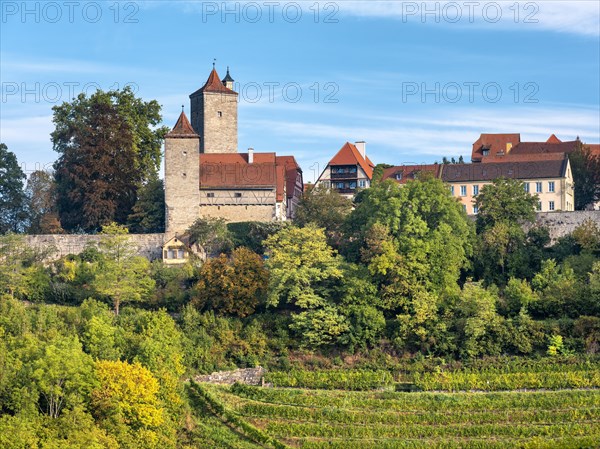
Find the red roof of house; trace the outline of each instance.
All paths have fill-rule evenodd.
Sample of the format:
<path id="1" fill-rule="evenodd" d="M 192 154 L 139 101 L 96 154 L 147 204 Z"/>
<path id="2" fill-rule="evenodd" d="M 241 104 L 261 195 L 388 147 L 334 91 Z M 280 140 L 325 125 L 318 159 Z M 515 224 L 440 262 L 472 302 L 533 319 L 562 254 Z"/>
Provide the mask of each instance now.
<path id="1" fill-rule="evenodd" d="M 171 131 L 164 136 L 170 138 L 195 137 L 199 137 L 197 133 L 193 129 L 185 113 L 182 111 L 175 125 Z"/>
<path id="2" fill-rule="evenodd" d="M 507 144 L 510 143 L 514 146 L 520 143 L 520 134 L 516 133 L 510 134 L 482 134 L 473 145 L 472 154 L 472 162 L 480 162 L 483 158 L 483 150 L 489 150 L 489 155 L 485 157 L 495 156 L 500 152 L 505 152 Z"/>
<path id="3" fill-rule="evenodd" d="M 588 147 L 589 148 L 592 155 L 598 158 L 600 158 L 600 144 L 583 144 L 584 148 Z"/>
<path id="4" fill-rule="evenodd" d="M 203 92 L 208 92 L 228 94 L 238 95 L 236 92 L 228 88 L 224 85 L 220 79 L 216 69 L 213 68 L 204 86 L 189 96 L 191 97 Z"/>
<path id="5" fill-rule="evenodd" d="M 512 148 L 509 155 L 511 156 L 516 155 L 529 155 L 538 154 L 561 153 L 570 153 L 576 151 L 579 142 L 576 139 L 575 141 L 571 141 L 555 143 L 541 142 L 522 142 Z"/>
<path id="6" fill-rule="evenodd" d="M 511 151 L 509 155 L 502 155 L 486 157 L 485 159 L 485 163 L 519 162 L 551 160 L 560 160 L 564 159 L 565 153 L 519 153 L 515 154 Z"/>
<path id="7" fill-rule="evenodd" d="M 297 172 L 300 169 L 293 156 L 278 156 L 274 153 L 254 153 L 252 163 L 248 163 L 248 153 L 214 153 L 212 154 L 199 154 L 200 172 L 200 189 L 230 189 L 275 188 L 277 201 L 283 201 L 287 192 L 287 196 L 293 196 Z M 293 177 L 293 182 L 288 179 Z"/>
<path id="8" fill-rule="evenodd" d="M 563 142 L 561 140 L 557 138 L 555 134 L 552 134 L 548 139 L 546 142 L 547 143 L 559 143 Z"/>
<path id="9" fill-rule="evenodd" d="M 368 157 L 364 158 L 362 156 L 354 144 L 347 142 L 330 161 L 328 165 L 330 166 L 341 165 L 359 165 L 365 173 L 369 180 L 372 179 L 374 165 Z"/>
<path id="10" fill-rule="evenodd" d="M 535 161 L 523 161 L 507 163 L 506 162 L 500 163 L 462 164 L 451 164 L 443 165 L 441 172 L 441 178 L 446 182 L 463 182 L 492 181 L 500 177 L 516 179 L 557 178 L 563 177 L 569 160 L 563 156 L 562 159 L 557 158 Z"/>
<path id="11" fill-rule="evenodd" d="M 421 164 L 417 165 L 396 166 L 384 169 L 383 173 L 382 180 L 391 179 L 400 184 L 404 184 L 411 180 L 416 179 L 418 173 L 425 172 L 432 173 L 434 177 L 438 178 L 440 171 L 440 164 Z"/>
<path id="12" fill-rule="evenodd" d="M 276 156 L 277 165 L 285 166 L 286 191 L 287 197 L 290 198 L 294 196 L 298 174 L 298 172 L 302 173 L 301 169 L 294 157 L 295 156 Z"/>

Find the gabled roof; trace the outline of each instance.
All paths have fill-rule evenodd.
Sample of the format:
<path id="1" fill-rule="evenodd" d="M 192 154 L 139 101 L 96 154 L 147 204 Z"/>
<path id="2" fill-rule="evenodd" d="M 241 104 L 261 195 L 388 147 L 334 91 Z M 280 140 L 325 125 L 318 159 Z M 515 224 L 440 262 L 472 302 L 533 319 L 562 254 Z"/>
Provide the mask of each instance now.
<path id="1" fill-rule="evenodd" d="M 167 133 L 165 137 L 170 138 L 180 138 L 193 137 L 198 138 L 199 136 L 193 129 L 185 113 L 182 111 L 175 125 L 171 131 Z"/>
<path id="2" fill-rule="evenodd" d="M 277 165 L 285 167 L 286 190 L 286 194 L 288 198 L 292 198 L 295 193 L 296 184 L 298 173 L 302 173 L 301 169 L 294 157 L 295 156 L 276 156 Z"/>
<path id="3" fill-rule="evenodd" d="M 480 135 L 476 142 L 474 142 L 472 152 L 472 162 L 478 162 L 490 156 L 495 156 L 499 153 L 505 151 L 508 143 L 510 143 L 514 146 L 520 142 L 520 134 L 516 133 L 506 134 L 484 134 L 486 133 Z M 489 152 L 488 156 L 484 157 L 482 152 L 487 149 Z"/>
<path id="4" fill-rule="evenodd" d="M 418 173 L 425 172 L 432 173 L 434 177 L 438 178 L 440 171 L 440 164 L 421 164 L 417 165 L 396 166 L 384 169 L 382 177 L 382 180 L 391 179 L 400 184 L 404 184 L 411 180 L 417 179 Z"/>
<path id="5" fill-rule="evenodd" d="M 575 141 L 560 142 L 556 143 L 540 142 L 522 142 L 511 149 L 510 156 L 517 155 L 525 155 L 557 153 L 570 153 L 576 151 L 578 147 L 579 141 L 575 140 Z"/>
<path id="6" fill-rule="evenodd" d="M 547 143 L 559 143 L 563 142 L 561 140 L 557 138 L 555 134 L 552 134 L 548 139 L 546 142 Z"/>
<path id="7" fill-rule="evenodd" d="M 216 69 L 213 68 L 204 86 L 189 96 L 192 97 L 204 92 L 220 93 L 227 94 L 238 95 L 236 92 L 226 87 L 220 79 Z"/>
<path id="8" fill-rule="evenodd" d="M 370 181 L 372 178 L 374 165 L 367 156 L 364 159 L 354 144 L 347 142 L 345 144 L 331 160 L 330 159 L 329 166 L 344 165 L 360 165 L 360 166 Z"/>
<path id="9" fill-rule="evenodd" d="M 283 201 L 286 195 L 291 197 L 294 193 L 297 173 L 300 169 L 293 156 L 278 156 L 274 153 L 253 153 L 253 163 L 248 163 L 248 153 L 212 153 L 199 155 L 200 175 L 200 189 L 265 189 L 274 188 L 276 192 L 276 198 L 278 202 Z"/>
<path id="10" fill-rule="evenodd" d="M 530 161 L 509 162 L 495 163 L 496 162 L 477 164 L 452 164 L 444 165 L 441 170 L 441 178 L 446 182 L 463 182 L 492 181 L 498 178 L 527 179 L 552 178 L 560 178 L 565 176 L 565 172 L 569 162 L 567 156 L 561 159 Z"/>

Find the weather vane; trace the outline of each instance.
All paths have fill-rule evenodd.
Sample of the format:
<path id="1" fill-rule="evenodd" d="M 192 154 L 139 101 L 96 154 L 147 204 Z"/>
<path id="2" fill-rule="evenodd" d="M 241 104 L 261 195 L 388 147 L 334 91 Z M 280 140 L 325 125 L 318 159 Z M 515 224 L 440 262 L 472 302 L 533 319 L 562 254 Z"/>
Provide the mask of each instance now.
<path id="1" fill-rule="evenodd" d="M 216 64 L 216 60 L 218 59 L 214 58 L 213 61 L 213 69 L 215 69 Z"/>

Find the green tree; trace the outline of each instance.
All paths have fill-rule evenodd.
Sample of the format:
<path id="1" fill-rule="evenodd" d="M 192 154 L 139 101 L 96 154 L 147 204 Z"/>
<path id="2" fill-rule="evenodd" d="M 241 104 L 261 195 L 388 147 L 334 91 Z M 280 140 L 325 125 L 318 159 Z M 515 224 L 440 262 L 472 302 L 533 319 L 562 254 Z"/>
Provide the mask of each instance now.
<path id="1" fill-rule="evenodd" d="M 502 348 L 502 341 L 498 334 L 502 333 L 503 320 L 497 313 L 496 309 L 498 298 L 494 291 L 487 290 L 478 284 L 465 284 L 455 311 L 457 336 L 460 341 L 460 355 L 469 358 L 484 355 L 500 355 Z"/>
<path id="2" fill-rule="evenodd" d="M 111 298 L 114 308 L 115 314 L 119 315 L 120 305 L 126 302 L 143 301 L 151 292 L 155 284 L 149 274 L 150 270 L 150 263 L 146 258 L 135 255 L 135 250 L 129 241 L 127 228 L 114 224 L 103 226 L 102 233 L 104 237 L 100 243 L 100 251 L 103 256 L 98 265 L 98 271 L 92 283 L 97 292 Z"/>
<path id="3" fill-rule="evenodd" d="M 10 152 L 5 144 L 0 142 L 0 234 L 4 234 L 8 232 L 22 233 L 27 225 L 28 219 L 27 202 L 27 198 L 23 189 L 24 183 L 26 176 L 18 165 L 17 159 L 14 153 Z"/>
<path id="4" fill-rule="evenodd" d="M 325 305 L 335 283 L 342 275 L 338 260 L 335 256 L 334 251 L 327 245 L 324 230 L 308 224 L 305 228 L 288 227 L 269 237 L 265 243 L 268 257 L 266 264 L 270 274 L 268 294 L 268 306 L 276 307 L 285 303 L 302 309 L 315 308 Z"/>
<path id="5" fill-rule="evenodd" d="M 83 352 L 81 345 L 77 337 L 59 337 L 44 346 L 39 358 L 34 361 L 31 367 L 31 378 L 34 390 L 38 391 L 41 396 L 40 407 L 50 418 L 57 418 L 65 407 L 71 408 L 85 402 L 95 384 L 95 379 L 91 357 Z"/>
<path id="6" fill-rule="evenodd" d="M 390 310 L 396 310 L 405 299 L 423 290 L 440 293 L 455 291 L 461 270 L 468 266 L 468 257 L 471 252 L 472 228 L 460 205 L 450 194 L 448 190 L 440 180 L 425 176 L 401 186 L 389 179 L 363 192 L 362 199 L 348 218 L 346 239 L 350 243 L 344 249 L 344 253 L 352 260 L 361 261 L 367 265 L 379 285 L 382 298 Z"/>
<path id="7" fill-rule="evenodd" d="M 165 224 L 165 208 L 164 185 L 163 181 L 155 176 L 144 184 L 138 191 L 138 198 L 128 218 L 129 228 L 133 233 L 160 233 L 164 232 Z"/>
<path id="8" fill-rule="evenodd" d="M 55 130 L 51 135 L 54 148 L 60 155 L 55 164 L 55 176 L 57 184 L 58 210 L 62 226 L 68 230 L 94 230 L 112 221 L 125 224 L 137 199 L 137 190 L 146 182 L 156 177 L 161 158 L 161 142 L 168 129 L 164 127 L 154 128 L 161 122 L 160 105 L 155 101 L 145 102 L 135 96 L 130 87 L 120 90 L 106 92 L 98 91 L 89 97 L 82 93 L 72 102 L 53 107 Z"/>
<path id="9" fill-rule="evenodd" d="M 588 206 L 596 201 L 600 200 L 600 157 L 594 155 L 589 148 L 582 143 L 578 141 L 576 151 L 569 155 L 570 163 L 573 175 L 574 184 L 575 210 L 584 210 Z"/>
<path id="10" fill-rule="evenodd" d="M 538 200 L 538 195 L 532 195 L 525 191 L 522 181 L 514 179 L 499 178 L 481 188 L 480 192 L 475 199 L 475 204 L 478 208 L 477 223 L 478 231 L 488 230 L 494 227 L 498 223 L 503 223 L 511 225 L 517 225 L 524 222 L 532 222 L 535 218 L 535 210 Z"/>
<path id="11" fill-rule="evenodd" d="M 199 309 L 214 310 L 217 314 L 234 315 L 244 317 L 253 314 L 256 308 L 264 299 L 268 283 L 268 274 L 261 257 L 243 246 L 234 250 L 229 258 L 222 254 L 217 258 L 209 260 L 202 265 L 199 274 L 199 280 L 195 289 L 196 293 L 193 302 Z"/>
<path id="12" fill-rule="evenodd" d="M 294 222 L 300 227 L 312 224 L 319 228 L 324 228 L 329 244 L 335 247 L 339 246 L 341 235 L 341 229 L 345 219 L 352 209 L 352 201 L 341 195 L 336 191 L 320 185 L 307 190 L 303 195 L 298 206 Z"/>
<path id="13" fill-rule="evenodd" d="M 28 229 L 28 233 L 33 234 L 55 234 L 63 232 L 58 219 L 57 208 L 56 186 L 53 176 L 49 173 L 45 171 L 37 170 L 30 175 L 27 182 L 26 193 L 29 202 L 30 224 Z"/>
<path id="14" fill-rule="evenodd" d="M 228 253 L 233 246 L 232 237 L 230 233 L 225 220 L 221 218 L 200 218 L 195 221 L 186 232 L 189 237 L 190 245 L 196 245 L 204 260 L 213 255 L 217 255 L 221 253 Z"/>
<path id="15" fill-rule="evenodd" d="M 540 272 L 535 275 L 532 281 L 532 286 L 534 290 L 538 295 L 539 299 L 530 304 L 530 310 L 533 316 L 540 318 L 554 318 L 564 316 L 576 316 L 580 313 L 576 306 L 577 292 L 578 285 L 577 279 L 572 269 L 567 265 L 559 265 L 552 259 L 548 259 L 542 263 L 542 268 Z"/>
<path id="16" fill-rule="evenodd" d="M 535 206 L 538 200 L 537 195 L 531 195 L 525 191 L 522 182 L 514 179 L 498 178 L 492 184 L 484 185 L 475 199 L 475 204 L 479 209 L 477 217 L 477 229 L 478 235 L 475 253 L 475 274 L 488 285 L 494 283 L 501 285 L 505 285 L 510 274 L 519 274 L 527 269 L 528 261 L 526 257 L 518 263 L 519 257 L 523 255 L 523 250 L 526 246 L 527 240 L 522 224 L 533 221 L 535 217 Z"/>

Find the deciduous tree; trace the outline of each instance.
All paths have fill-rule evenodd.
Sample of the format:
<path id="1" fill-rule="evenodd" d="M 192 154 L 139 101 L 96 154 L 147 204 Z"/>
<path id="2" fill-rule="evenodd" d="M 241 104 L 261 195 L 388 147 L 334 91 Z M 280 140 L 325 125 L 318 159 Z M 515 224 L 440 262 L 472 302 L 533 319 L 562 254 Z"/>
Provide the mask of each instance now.
<path id="1" fill-rule="evenodd" d="M 26 176 L 18 165 L 17 159 L 14 153 L 10 152 L 5 144 L 0 143 L 0 234 L 11 232 L 23 232 L 26 227 L 28 222 L 27 201 L 23 187 Z"/>
<path id="2" fill-rule="evenodd" d="M 129 87 L 122 90 L 105 92 L 98 91 L 89 97 L 82 93 L 72 102 L 53 107 L 55 131 L 51 134 L 54 150 L 61 154 L 55 164 L 55 174 L 58 190 L 58 210 L 62 226 L 69 230 L 94 230 L 112 221 L 125 224 L 136 201 L 138 188 L 156 175 L 160 162 L 160 147 L 167 128 L 153 128 L 161 122 L 160 105 L 155 101 L 145 102 L 135 96 Z"/>

